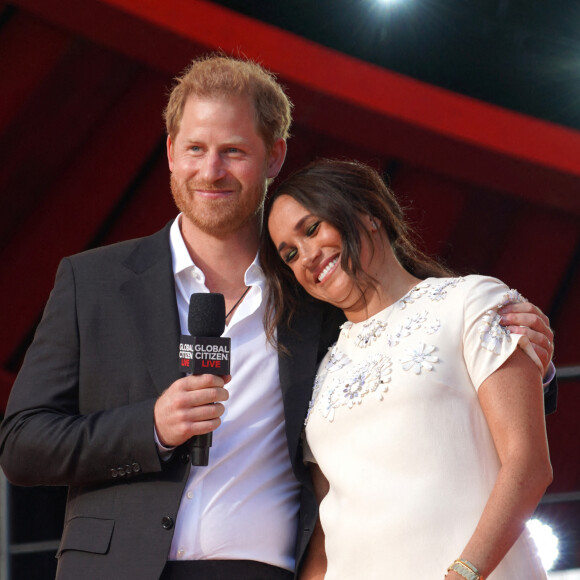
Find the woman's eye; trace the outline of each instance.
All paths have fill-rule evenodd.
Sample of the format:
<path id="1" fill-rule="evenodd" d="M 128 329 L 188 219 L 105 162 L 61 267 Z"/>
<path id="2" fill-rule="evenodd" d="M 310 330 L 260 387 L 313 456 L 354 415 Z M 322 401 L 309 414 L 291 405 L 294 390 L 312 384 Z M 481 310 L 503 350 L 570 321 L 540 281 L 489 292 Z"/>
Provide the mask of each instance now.
<path id="1" fill-rule="evenodd" d="M 315 222 L 315 223 L 308 227 L 306 231 L 306 235 L 309 237 L 313 235 L 316 231 L 318 228 L 320 224 L 320 222 Z"/>
<path id="2" fill-rule="evenodd" d="M 285 254 L 283 258 L 283 260 L 286 262 L 284 263 L 289 263 L 295 258 L 297 254 L 297 250 L 295 249 L 294 249 Z"/>

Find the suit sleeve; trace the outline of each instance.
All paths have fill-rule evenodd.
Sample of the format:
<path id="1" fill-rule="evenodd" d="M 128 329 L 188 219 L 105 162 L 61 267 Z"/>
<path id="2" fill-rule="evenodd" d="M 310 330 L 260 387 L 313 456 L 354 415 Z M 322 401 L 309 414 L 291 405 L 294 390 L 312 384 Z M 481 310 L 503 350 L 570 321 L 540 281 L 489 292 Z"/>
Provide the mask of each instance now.
<path id="1" fill-rule="evenodd" d="M 0 429 L 0 462 L 9 480 L 18 485 L 69 485 L 96 484 L 162 470 L 153 437 L 153 397 L 109 408 L 105 405 L 88 413 L 81 413 L 80 401 L 83 379 L 81 369 L 81 347 L 87 352 L 88 345 L 81 345 L 81 334 L 79 330 L 75 275 L 70 259 L 65 259 L 60 264 L 53 289 L 31 346 L 28 351 L 9 398 L 5 419 Z M 115 389 L 115 376 L 105 376 L 108 385 L 100 385 L 104 391 L 108 388 L 112 394 Z M 88 381 L 93 388 L 98 384 Z"/>
<path id="2" fill-rule="evenodd" d="M 557 402 L 558 386 L 557 377 L 555 374 L 551 381 L 545 386 L 544 391 L 544 408 L 546 414 L 550 414 L 555 412 L 557 408 Z"/>

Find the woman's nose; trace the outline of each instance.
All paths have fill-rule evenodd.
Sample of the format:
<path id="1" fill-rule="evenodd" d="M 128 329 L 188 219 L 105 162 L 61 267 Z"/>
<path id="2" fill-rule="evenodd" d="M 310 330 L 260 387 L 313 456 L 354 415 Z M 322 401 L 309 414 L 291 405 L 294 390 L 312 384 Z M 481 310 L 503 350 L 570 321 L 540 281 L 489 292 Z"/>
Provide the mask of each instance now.
<path id="1" fill-rule="evenodd" d="M 320 251 L 316 248 L 309 244 L 305 244 L 302 249 L 301 253 L 302 257 L 302 264 L 303 268 L 308 269 L 312 268 L 316 263 L 320 255 Z"/>

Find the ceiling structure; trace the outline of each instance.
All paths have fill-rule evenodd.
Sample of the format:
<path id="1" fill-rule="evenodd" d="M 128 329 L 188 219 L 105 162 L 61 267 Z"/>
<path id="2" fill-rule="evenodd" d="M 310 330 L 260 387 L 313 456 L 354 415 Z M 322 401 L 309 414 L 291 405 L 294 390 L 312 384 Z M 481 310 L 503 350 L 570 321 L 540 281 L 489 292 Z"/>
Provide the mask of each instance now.
<path id="1" fill-rule="evenodd" d="M 2 85 L 0 116 L 0 291 L 2 298 L 0 345 L 0 413 L 49 293 L 60 258 L 85 249 L 156 231 L 176 214 L 169 192 L 162 111 L 171 81 L 194 56 L 218 49 L 256 59 L 277 73 L 293 99 L 295 119 L 283 176 L 317 156 L 344 157 L 365 160 L 384 172 L 405 206 L 428 251 L 442 257 L 455 271 L 491 273 L 517 288 L 549 314 L 557 337 L 556 363 L 560 378 L 559 412 L 547 419 L 555 479 L 541 513 L 565 531 L 569 542 L 561 567 L 580 566 L 580 463 L 576 458 L 580 440 L 574 425 L 580 404 L 580 378 L 567 378 L 580 363 L 577 328 L 580 318 L 580 96 L 580 74 L 572 66 L 580 12 L 577 2 L 516 2 L 450 1 L 437 13 L 434 2 L 420 2 L 398 14 L 376 8 L 366 13 L 366 2 L 310 1 L 262 2 L 183 0 L 0 0 L 0 77 Z"/>
<path id="2" fill-rule="evenodd" d="M 553 3 L 542 0 L 417 0 L 316 0 L 293 0 L 285 2 L 264 2 L 260 0 L 217 0 L 217 3 L 360 59 L 443 88 L 523 113 L 580 130 L 580 2 L 576 0 L 559 0 Z"/>

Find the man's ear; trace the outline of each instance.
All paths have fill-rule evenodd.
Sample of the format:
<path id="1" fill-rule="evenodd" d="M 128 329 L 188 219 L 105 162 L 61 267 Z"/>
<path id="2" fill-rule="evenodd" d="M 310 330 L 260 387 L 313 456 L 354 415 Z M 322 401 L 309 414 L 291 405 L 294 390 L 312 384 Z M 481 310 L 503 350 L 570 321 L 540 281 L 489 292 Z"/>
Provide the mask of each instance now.
<path id="1" fill-rule="evenodd" d="M 168 134 L 166 144 L 167 154 L 169 169 L 172 173 L 173 169 L 173 146 L 171 138 Z"/>
<path id="2" fill-rule="evenodd" d="M 277 176 L 281 169 L 285 159 L 287 148 L 286 141 L 280 137 L 274 144 L 268 156 L 267 179 L 273 179 Z"/>

